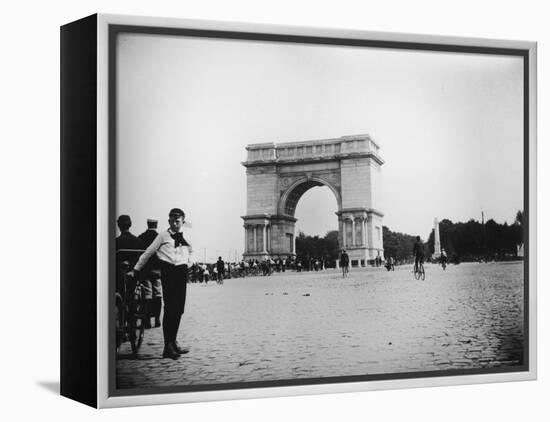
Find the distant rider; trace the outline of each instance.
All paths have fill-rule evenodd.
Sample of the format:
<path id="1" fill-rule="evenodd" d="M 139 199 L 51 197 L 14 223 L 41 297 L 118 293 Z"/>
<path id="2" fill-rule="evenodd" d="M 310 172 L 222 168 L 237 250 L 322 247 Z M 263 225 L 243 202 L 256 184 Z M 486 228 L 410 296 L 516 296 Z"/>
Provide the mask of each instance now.
<path id="1" fill-rule="evenodd" d="M 414 267 L 415 271 L 417 271 L 419 267 L 419 264 L 423 264 L 425 256 L 424 255 L 424 248 L 419 236 L 416 236 L 416 240 L 413 247 L 413 254 L 415 258 L 415 262 Z"/>
<path id="2" fill-rule="evenodd" d="M 444 270 L 447 264 L 448 258 L 445 249 L 441 249 L 441 251 L 440 262 L 443 268 Z"/>

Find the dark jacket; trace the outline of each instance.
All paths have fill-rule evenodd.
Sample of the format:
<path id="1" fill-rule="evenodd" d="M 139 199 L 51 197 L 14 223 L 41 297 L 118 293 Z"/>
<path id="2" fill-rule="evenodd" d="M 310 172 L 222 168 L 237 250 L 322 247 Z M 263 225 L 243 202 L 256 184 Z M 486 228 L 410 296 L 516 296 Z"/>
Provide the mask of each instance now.
<path id="1" fill-rule="evenodd" d="M 144 232 L 137 237 L 143 244 L 145 249 L 151 245 L 151 244 L 158 235 L 157 231 L 153 229 L 149 229 Z M 156 254 L 153 255 L 148 261 L 145 265 L 142 271 L 148 271 L 158 269 L 160 264 Z"/>
<path id="2" fill-rule="evenodd" d="M 219 274 L 224 274 L 225 272 L 225 264 L 223 260 L 218 260 L 216 263 L 217 270 Z"/>
<path id="3" fill-rule="evenodd" d="M 341 265 L 346 266 L 349 264 L 349 257 L 347 253 L 342 253 L 340 257 L 340 259 Z"/>
<path id="4" fill-rule="evenodd" d="M 115 242 L 117 262 L 129 261 L 130 265 L 130 268 L 133 268 L 139 257 L 145 248 L 142 242 L 135 236 L 129 232 L 124 232 L 117 237 Z"/>
<path id="5" fill-rule="evenodd" d="M 418 241 L 417 240 L 414 244 L 413 249 L 413 255 L 418 258 L 423 257 L 424 257 L 424 248 L 422 243 Z"/>

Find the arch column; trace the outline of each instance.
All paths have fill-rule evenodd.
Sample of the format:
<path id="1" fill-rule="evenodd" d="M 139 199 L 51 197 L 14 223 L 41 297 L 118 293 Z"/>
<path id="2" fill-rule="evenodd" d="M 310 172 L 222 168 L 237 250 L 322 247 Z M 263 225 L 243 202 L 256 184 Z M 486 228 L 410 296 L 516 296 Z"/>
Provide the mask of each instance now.
<path id="1" fill-rule="evenodd" d="M 256 251 L 255 238 L 255 225 L 248 223 L 244 225 L 245 239 L 245 253 L 253 253 Z M 250 239 L 250 235 L 252 235 L 252 239 Z"/>
<path id="2" fill-rule="evenodd" d="M 352 216 L 351 219 L 351 245 L 353 246 L 357 246 L 357 242 L 355 238 L 355 217 Z"/>
<path id="3" fill-rule="evenodd" d="M 362 244 L 363 246 L 367 246 L 367 240 L 366 231 L 367 229 L 366 218 L 364 217 L 361 218 L 362 224 Z"/>
<path id="4" fill-rule="evenodd" d="M 249 229 L 245 227 L 247 243 L 245 244 L 244 259 L 256 259 L 260 260 L 275 256 L 279 256 L 283 255 L 291 257 L 295 252 L 295 247 L 293 241 L 291 244 L 290 240 L 294 241 L 294 231 L 296 219 L 292 217 L 266 214 L 257 214 L 259 215 L 247 216 L 242 217 Z"/>
<path id="5" fill-rule="evenodd" d="M 341 220 L 341 224 L 342 242 L 342 248 L 346 248 L 347 247 L 346 230 L 346 220 L 347 219 L 343 218 Z"/>
<path id="6" fill-rule="evenodd" d="M 249 226 L 248 224 L 244 224 L 244 247 L 245 253 L 247 253 L 249 252 L 248 235 Z"/>
<path id="7" fill-rule="evenodd" d="M 356 246 L 365 246 L 364 241 L 364 220 L 363 216 L 356 216 L 354 219 L 356 223 L 355 231 L 356 235 Z"/>

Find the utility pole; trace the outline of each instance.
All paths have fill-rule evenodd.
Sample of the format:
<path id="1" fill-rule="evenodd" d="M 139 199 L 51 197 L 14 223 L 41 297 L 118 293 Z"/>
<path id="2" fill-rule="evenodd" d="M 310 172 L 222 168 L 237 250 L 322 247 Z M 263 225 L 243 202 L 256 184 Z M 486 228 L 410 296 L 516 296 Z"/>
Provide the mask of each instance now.
<path id="1" fill-rule="evenodd" d="M 482 250 L 484 255 L 484 259 L 486 263 L 487 261 L 487 254 L 486 235 L 486 230 L 484 218 L 484 213 L 483 211 L 481 212 L 482 218 L 482 232 L 483 236 L 482 243 Z"/>

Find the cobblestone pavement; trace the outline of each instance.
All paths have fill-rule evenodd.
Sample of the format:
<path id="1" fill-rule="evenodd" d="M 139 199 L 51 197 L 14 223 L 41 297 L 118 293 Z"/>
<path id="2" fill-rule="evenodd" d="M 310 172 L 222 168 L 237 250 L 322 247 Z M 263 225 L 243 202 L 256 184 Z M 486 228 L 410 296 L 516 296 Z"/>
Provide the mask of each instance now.
<path id="1" fill-rule="evenodd" d="M 161 359 L 163 345 L 161 328 L 146 330 L 144 343 L 137 357 L 131 356 L 129 343 L 123 344 L 117 359 L 117 388 L 152 387 L 309 378 L 517 365 L 523 362 L 523 263 L 464 264 L 450 265 L 445 272 L 437 265 L 426 265 L 426 281 L 414 280 L 410 266 L 397 267 L 394 273 L 381 268 L 353 269 L 348 279 L 342 279 L 340 271 L 332 270 L 315 273 L 282 273 L 267 277 L 226 280 L 222 286 L 213 283 L 188 285 L 187 303 L 178 338 L 179 344 L 190 348 L 190 352 L 177 360 Z"/>

